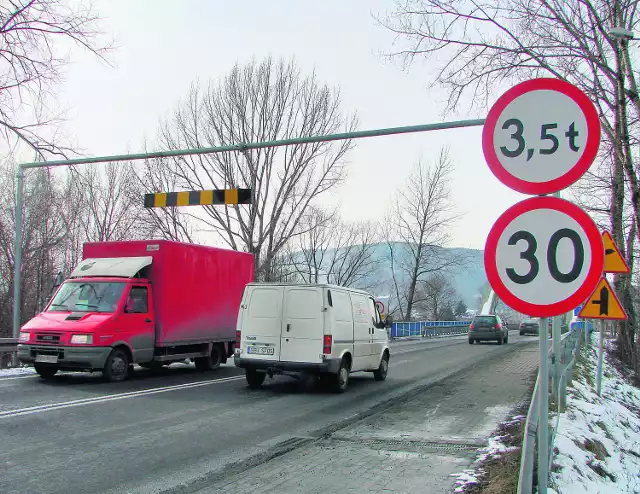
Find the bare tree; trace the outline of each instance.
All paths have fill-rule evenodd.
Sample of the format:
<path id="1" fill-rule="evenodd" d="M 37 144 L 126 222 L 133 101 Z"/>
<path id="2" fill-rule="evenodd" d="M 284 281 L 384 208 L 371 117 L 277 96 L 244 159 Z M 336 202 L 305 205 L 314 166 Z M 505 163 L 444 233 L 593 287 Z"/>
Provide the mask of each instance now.
<path id="1" fill-rule="evenodd" d="M 314 283 L 325 282 L 341 286 L 371 289 L 376 283 L 374 277 L 380 264 L 380 259 L 376 254 L 377 241 L 379 237 L 376 224 L 365 222 L 350 223 L 342 221 L 337 211 L 327 212 L 313 206 L 301 221 L 303 232 L 295 237 L 288 247 L 290 263 L 296 270 L 300 278 L 306 282 Z"/>
<path id="2" fill-rule="evenodd" d="M 443 149 L 435 162 L 430 167 L 423 162 L 418 162 L 405 187 L 398 191 L 390 216 L 385 222 L 388 228 L 387 239 L 393 284 L 402 319 L 410 320 L 413 312 L 418 282 L 432 273 L 460 266 L 465 260 L 459 255 L 450 253 L 443 248 L 450 239 L 449 230 L 452 223 L 457 217 L 450 199 L 449 175 L 453 168 L 446 149 Z"/>
<path id="3" fill-rule="evenodd" d="M 301 231 L 300 221 L 317 198 L 344 179 L 344 157 L 352 145 L 350 141 L 322 142 L 176 158 L 170 161 L 170 170 L 190 189 L 247 187 L 253 190 L 254 204 L 250 206 L 234 205 L 205 207 L 203 218 L 206 227 L 218 233 L 230 248 L 254 253 L 256 261 L 256 278 L 264 280 L 272 279 L 272 262 L 288 242 Z M 314 75 L 303 77 L 293 62 L 266 60 L 260 63 L 252 62 L 244 66 L 236 65 L 226 77 L 217 83 L 212 82 L 205 88 L 195 85 L 170 119 L 160 126 L 160 144 L 165 149 L 204 147 L 322 135 L 353 129 L 356 123 L 355 118 L 347 120 L 340 111 L 340 99 L 338 91 L 319 83 Z"/>
<path id="4" fill-rule="evenodd" d="M 428 316 L 433 320 L 450 320 L 453 313 L 453 309 L 458 299 L 458 294 L 448 278 L 442 273 L 434 273 L 427 277 L 427 279 L 420 281 L 416 289 L 416 298 L 414 302 L 418 309 L 426 312 Z"/>
<path id="5" fill-rule="evenodd" d="M 71 182 L 79 204 L 80 225 L 83 230 L 83 238 L 88 241 L 111 241 L 129 239 L 142 239 L 151 237 L 154 230 L 154 225 L 142 220 L 143 210 L 143 199 L 135 190 L 136 175 L 131 163 L 127 162 L 107 163 L 104 170 L 99 170 L 94 167 L 85 167 L 80 171 L 72 169 L 73 178 Z"/>
<path id="6" fill-rule="evenodd" d="M 25 318 L 33 316 L 41 306 L 55 274 L 56 250 L 62 243 L 65 236 L 65 223 L 58 214 L 62 207 L 62 202 L 58 183 L 48 170 L 40 169 L 31 173 L 26 177 L 24 187 L 24 198 L 22 248 L 23 256 L 22 275 L 24 281 L 21 286 L 22 296 L 22 313 Z M 14 262 L 15 202 L 15 176 L 10 163 L 0 167 L 0 335 L 9 335 L 11 331 L 11 315 L 13 296 Z"/>
<path id="7" fill-rule="evenodd" d="M 639 0 L 494 0 L 397 0 L 394 12 L 378 20 L 407 44 L 390 55 L 410 64 L 419 58 L 427 59 L 434 69 L 431 83 L 446 88 L 449 96 L 447 110 L 455 109 L 464 103 L 484 108 L 494 93 L 509 84 L 533 77 L 550 76 L 568 81 L 583 90 L 595 104 L 599 112 L 604 132 L 604 144 L 600 158 L 609 166 L 594 169 L 598 176 L 594 188 L 589 188 L 589 197 L 597 196 L 596 208 L 608 216 L 614 241 L 625 251 L 625 235 L 633 231 L 638 239 L 640 220 L 640 181 L 636 151 L 640 105 L 637 75 L 632 66 L 634 58 L 625 39 L 621 40 L 610 34 L 613 26 L 637 31 L 640 21 Z M 629 276 L 616 276 L 616 287 L 629 311 L 629 323 L 620 335 L 619 344 L 623 360 L 636 365 L 636 372 L 640 376 L 640 355 L 634 348 L 634 338 L 640 347 L 640 334 L 635 333 L 635 316 L 631 302 L 631 285 Z M 635 226 L 625 225 L 625 206 L 631 209 Z M 632 265 L 635 259 L 627 254 L 627 261 Z"/>
<path id="8" fill-rule="evenodd" d="M 2 48 L 0 55 L 0 130 L 11 148 L 21 143 L 25 144 L 42 157 L 45 153 L 63 155 L 71 150 L 58 141 L 57 125 L 63 115 L 55 110 L 55 86 L 61 79 L 63 68 L 68 62 L 67 49 L 60 46 L 60 42 L 70 41 L 102 58 L 110 46 L 103 44 L 98 30 L 99 18 L 95 15 L 91 6 L 87 7 L 80 3 L 63 0 L 13 0 L 0 3 L 0 41 Z"/>

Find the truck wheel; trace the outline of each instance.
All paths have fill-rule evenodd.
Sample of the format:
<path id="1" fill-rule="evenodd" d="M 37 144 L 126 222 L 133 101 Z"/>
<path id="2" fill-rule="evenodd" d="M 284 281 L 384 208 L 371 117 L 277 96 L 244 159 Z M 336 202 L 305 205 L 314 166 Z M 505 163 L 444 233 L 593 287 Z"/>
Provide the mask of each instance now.
<path id="1" fill-rule="evenodd" d="M 349 371 L 347 363 L 343 360 L 342 360 L 339 371 L 334 377 L 333 388 L 334 392 L 338 393 L 342 393 L 346 391 L 348 385 L 349 377 Z"/>
<path id="2" fill-rule="evenodd" d="M 245 375 L 249 388 L 253 389 L 257 389 L 261 387 L 266 377 L 266 373 L 257 371 L 252 369 L 245 369 Z"/>
<path id="3" fill-rule="evenodd" d="M 197 370 L 202 371 L 208 371 L 218 369 L 220 366 L 223 358 L 221 346 L 217 344 L 212 346 L 211 354 L 207 357 L 201 357 L 195 359 L 195 365 Z"/>
<path id="4" fill-rule="evenodd" d="M 58 371 L 58 367 L 49 365 L 35 364 L 35 371 L 44 379 L 49 379 L 53 377 Z"/>
<path id="5" fill-rule="evenodd" d="M 378 369 L 373 372 L 374 378 L 377 381 L 383 381 L 386 379 L 388 372 L 389 356 L 385 353 L 382 358 Z"/>
<path id="6" fill-rule="evenodd" d="M 104 366 L 103 373 L 104 378 L 109 382 L 120 382 L 126 380 L 129 375 L 129 359 L 127 355 L 123 350 L 116 348 L 110 354 Z"/>

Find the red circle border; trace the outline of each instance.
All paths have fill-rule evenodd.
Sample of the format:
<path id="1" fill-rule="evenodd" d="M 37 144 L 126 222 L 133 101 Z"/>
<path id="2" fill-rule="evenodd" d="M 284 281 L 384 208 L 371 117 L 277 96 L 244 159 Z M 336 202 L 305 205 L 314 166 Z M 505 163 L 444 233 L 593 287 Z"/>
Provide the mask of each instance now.
<path id="1" fill-rule="evenodd" d="M 553 193 L 568 187 L 574 183 L 585 174 L 595 159 L 599 148 L 601 136 L 601 127 L 597 111 L 589 98 L 577 87 L 563 80 L 551 78 L 537 78 L 519 84 L 506 91 L 496 102 L 489 111 L 483 128 L 482 139 L 483 154 L 488 165 L 493 174 L 506 186 L 519 192 L 532 195 L 540 195 Z M 493 138 L 498 120 L 503 110 L 516 98 L 526 93 L 537 90 L 550 90 L 560 92 L 571 98 L 581 109 L 586 118 L 588 133 L 588 137 L 583 154 L 574 167 L 562 176 L 546 182 L 531 182 L 520 179 L 508 172 L 500 162 L 493 145 Z"/>
<path id="2" fill-rule="evenodd" d="M 514 310 L 530 316 L 541 317 L 550 317 L 563 314 L 573 310 L 586 300 L 596 288 L 602 276 L 604 265 L 604 248 L 601 235 L 597 227 L 589 215 L 573 203 L 556 197 L 536 197 L 527 199 L 516 204 L 505 211 L 494 224 L 487 238 L 484 254 L 485 271 L 489 282 L 494 291 L 503 302 Z M 566 214 L 578 222 L 585 232 L 591 246 L 591 266 L 583 284 L 576 292 L 565 299 L 552 304 L 544 305 L 527 302 L 512 294 L 503 282 L 498 273 L 496 262 L 496 253 L 498 240 L 504 231 L 513 220 L 521 215 L 536 209 L 549 209 L 558 211 Z"/>

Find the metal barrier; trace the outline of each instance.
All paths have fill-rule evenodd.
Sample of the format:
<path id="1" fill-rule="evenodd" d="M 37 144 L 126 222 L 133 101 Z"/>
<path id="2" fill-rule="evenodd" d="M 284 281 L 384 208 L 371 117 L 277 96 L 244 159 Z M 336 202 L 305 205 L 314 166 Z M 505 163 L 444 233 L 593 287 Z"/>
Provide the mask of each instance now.
<path id="1" fill-rule="evenodd" d="M 18 339 L 14 338 L 0 338 L 0 368 L 7 368 L 12 366 L 14 353 L 17 351 Z"/>
<path id="2" fill-rule="evenodd" d="M 557 409 L 555 425 L 550 427 L 549 442 L 549 450 L 548 459 L 550 468 L 546 471 L 551 471 L 554 443 L 559 423 L 560 415 L 566 408 L 566 386 L 571 383 L 573 367 L 577 359 L 583 339 L 583 328 L 577 328 L 562 335 L 560 355 L 556 356 L 549 360 L 549 377 L 554 374 L 554 358 L 560 358 L 561 370 L 557 379 L 558 387 L 556 391 L 557 401 Z M 532 398 L 525 424 L 525 431 L 523 441 L 517 494 L 531 494 L 533 490 L 533 472 L 534 468 L 537 432 L 540 422 L 538 402 L 539 388 L 539 376 L 535 384 Z"/>
<path id="3" fill-rule="evenodd" d="M 392 324 L 390 335 L 391 338 L 413 337 L 432 337 L 455 336 L 467 333 L 470 321 L 422 321 L 418 322 L 398 322 Z"/>

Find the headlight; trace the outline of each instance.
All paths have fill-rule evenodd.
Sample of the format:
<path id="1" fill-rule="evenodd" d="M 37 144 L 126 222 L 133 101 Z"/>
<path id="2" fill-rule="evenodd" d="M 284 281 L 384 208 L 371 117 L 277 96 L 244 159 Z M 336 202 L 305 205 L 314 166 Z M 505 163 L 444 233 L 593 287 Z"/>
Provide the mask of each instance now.
<path id="1" fill-rule="evenodd" d="M 20 343 L 24 343 L 29 342 L 30 338 L 30 333 L 28 332 L 20 332 L 19 335 L 19 341 Z"/>
<path id="2" fill-rule="evenodd" d="M 72 335 L 71 340 L 71 344 L 92 344 L 92 335 L 88 335 L 84 334 L 82 335 Z"/>

